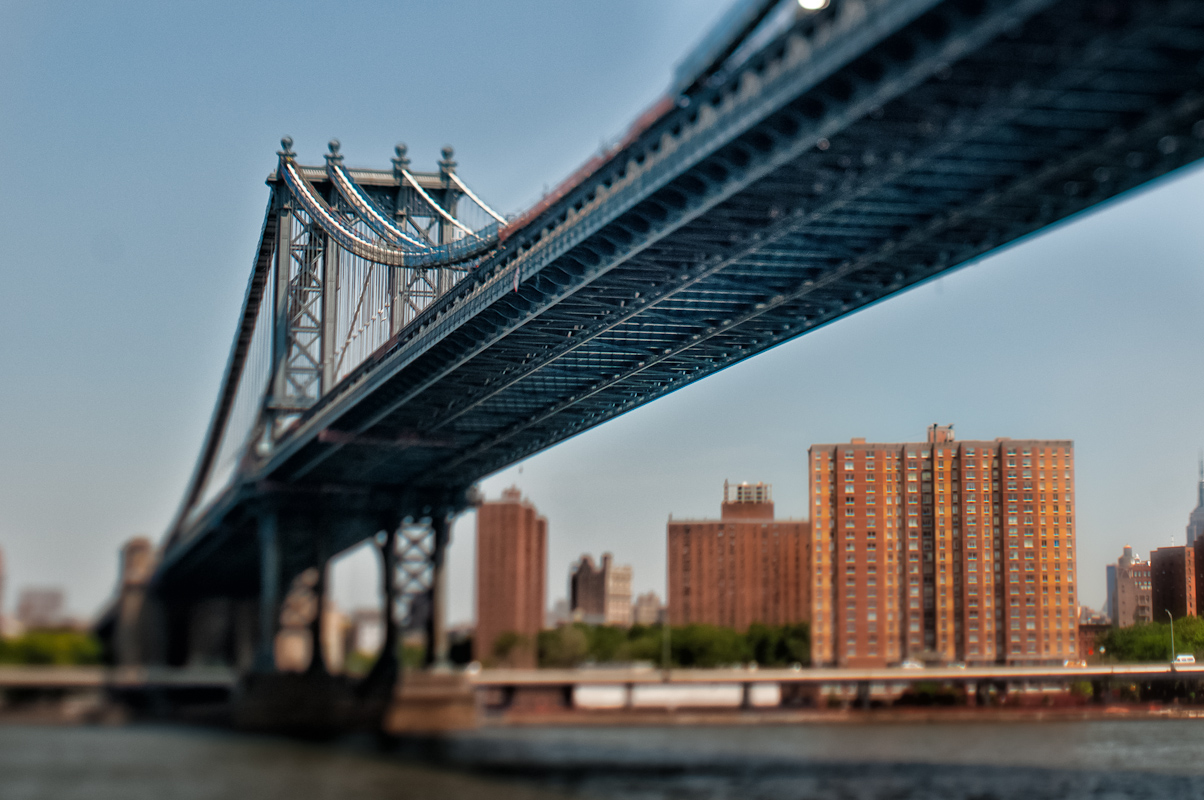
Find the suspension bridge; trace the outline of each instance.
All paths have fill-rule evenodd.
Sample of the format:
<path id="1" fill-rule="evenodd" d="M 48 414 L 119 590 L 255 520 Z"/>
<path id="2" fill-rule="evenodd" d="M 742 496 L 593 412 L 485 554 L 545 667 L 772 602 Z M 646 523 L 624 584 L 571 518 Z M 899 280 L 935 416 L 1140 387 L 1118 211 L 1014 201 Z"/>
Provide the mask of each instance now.
<path id="1" fill-rule="evenodd" d="M 196 466 L 147 591 L 164 623 L 160 642 L 128 657 L 184 665 L 209 652 L 252 672 L 270 672 L 284 597 L 298 591 L 320 601 L 329 557 L 366 539 L 381 547 L 389 637 L 400 627 L 426 629 L 430 662 L 445 659 L 443 556 L 451 517 L 474 502 L 472 485 L 486 475 L 764 350 L 813 330 L 1194 162 L 1204 154 L 1204 4 L 1191 0 L 833 0 L 829 1 L 740 0 L 683 62 L 664 96 L 612 147 L 591 160 L 530 209 L 508 220 L 472 192 L 447 148 L 433 173 L 414 171 L 402 145 L 386 169 L 351 169 L 333 140 L 323 165 L 300 165 L 287 137 L 277 155 L 262 231 L 212 419 Z"/>

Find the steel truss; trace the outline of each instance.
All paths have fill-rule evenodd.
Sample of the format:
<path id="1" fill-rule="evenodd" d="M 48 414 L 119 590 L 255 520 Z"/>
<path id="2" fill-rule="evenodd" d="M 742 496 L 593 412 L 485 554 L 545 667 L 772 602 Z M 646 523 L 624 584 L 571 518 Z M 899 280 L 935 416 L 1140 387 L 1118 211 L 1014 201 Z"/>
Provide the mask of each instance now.
<path id="1" fill-rule="evenodd" d="M 380 172 L 344 169 L 338 142 L 332 140 L 324 172 L 297 165 L 290 138 L 285 137 L 271 184 L 273 189 L 259 250 L 219 399 L 200 458 L 172 530 L 178 531 L 223 494 L 235 488 L 258 459 L 271 454 L 276 441 L 286 435 L 299 416 L 473 269 L 497 245 L 501 217 L 477 198 L 456 175 L 450 147 L 444 150 L 437 176 L 412 174 L 400 144 L 391 181 L 382 181 Z M 488 216 L 487 224 L 475 231 L 454 217 L 462 196 Z M 266 382 L 257 399 L 257 416 L 247 415 L 247 390 Z M 260 320 L 270 320 L 269 342 L 256 333 Z M 260 365 L 255 347 L 264 346 L 266 365 Z M 260 369 L 269 369 L 270 380 L 261 381 Z M 230 451 L 233 446 L 248 448 L 241 456 Z M 222 468 L 214 472 L 220 453 Z M 370 182 L 361 186 L 355 176 Z"/>
<path id="2" fill-rule="evenodd" d="M 1131 0 L 1124 5 L 1068 0 L 836 0 L 826 13 L 804 17 L 755 52 L 716 71 L 576 183 L 501 239 L 500 248 L 395 331 L 391 339 L 316 401 L 246 478 L 305 484 L 466 486 L 490 472 L 795 336 L 814 329 L 1204 157 L 1204 80 L 1197 68 L 1204 51 L 1204 5 L 1193 0 Z M 399 197 L 390 213 L 395 222 L 410 214 L 409 199 Z"/>
<path id="3" fill-rule="evenodd" d="M 396 617 L 400 629 L 404 631 L 425 630 L 429 621 L 432 605 L 431 598 L 435 582 L 436 537 L 434 528 L 430 521 L 415 521 L 411 518 L 404 521 L 397 534 L 396 553 L 397 574 L 396 591 Z"/>
<path id="4" fill-rule="evenodd" d="M 800 22 L 717 85 L 705 87 L 518 235 L 496 256 L 402 332 L 383 367 L 365 368 L 362 384 L 312 410 L 292 444 L 271 467 L 292 480 L 415 480 L 460 485 L 792 337 L 813 329 L 1199 157 L 1196 63 L 1202 47 L 1183 43 L 1204 24 L 1198 4 L 1179 2 L 1132 3 L 1124 26 L 1101 20 L 1088 2 L 967 2 L 837 4 L 826 20 Z M 339 442 L 320 446 L 304 433 L 330 424 L 380 443 L 410 431 L 436 432 L 455 443 L 448 454 Z"/>

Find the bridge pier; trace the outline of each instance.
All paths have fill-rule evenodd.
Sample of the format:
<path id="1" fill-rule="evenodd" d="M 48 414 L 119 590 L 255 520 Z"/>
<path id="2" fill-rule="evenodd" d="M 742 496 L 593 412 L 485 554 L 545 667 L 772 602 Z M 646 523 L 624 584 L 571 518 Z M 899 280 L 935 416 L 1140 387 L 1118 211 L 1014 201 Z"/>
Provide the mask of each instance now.
<path id="1" fill-rule="evenodd" d="M 279 512 L 274 506 L 259 510 L 257 521 L 257 536 L 259 552 L 260 576 L 258 627 L 258 643 L 253 671 L 264 673 L 276 671 L 275 647 L 280 611 L 280 573 Z"/>
<path id="2" fill-rule="evenodd" d="M 311 674 L 328 674 L 328 666 L 325 660 L 323 634 L 323 617 L 326 601 L 326 592 L 329 563 L 328 549 L 326 545 L 327 537 L 327 526 L 324 525 L 315 538 L 314 557 L 317 574 L 313 589 L 314 601 L 314 613 L 309 625 L 311 645 L 311 657 L 306 671 Z"/>
<path id="3" fill-rule="evenodd" d="M 427 647 L 425 662 L 428 668 L 444 670 L 450 667 L 448 640 L 446 626 L 447 580 L 445 560 L 446 550 L 450 540 L 450 521 L 445 513 L 438 513 L 433 516 L 431 521 L 433 545 L 431 556 L 432 569 L 429 611 L 427 623 Z"/>
<path id="4" fill-rule="evenodd" d="M 463 679 L 446 671 L 450 658 L 445 618 L 448 591 L 446 561 L 452 515 L 472 503 L 466 490 L 367 490 L 339 486 L 291 487 L 264 485 L 239 513 L 222 518 L 216 540 L 227 550 L 208 549 L 168 581 L 143 585 L 144 576 L 130 568 L 122 601 L 115 604 L 106 640 L 111 660 L 132 665 L 203 666 L 228 665 L 243 673 L 228 706 L 236 725 L 253 729 L 310 732 L 372 728 L 387 717 L 405 730 L 431 714 L 461 727 L 476 711 Z M 367 539 L 381 551 L 384 641 L 379 657 L 365 678 L 331 674 L 323 643 L 322 613 L 329 587 L 330 556 Z M 401 686 L 400 646 L 403 629 L 425 633 L 425 665 L 438 676 L 415 675 L 409 691 Z"/>
<path id="5" fill-rule="evenodd" d="M 865 710 L 871 708 L 871 685 L 869 681 L 857 681 L 856 688 L 856 704 L 858 708 Z"/>
<path id="6" fill-rule="evenodd" d="M 396 586 L 397 556 L 397 530 L 400 524 L 399 518 L 375 538 L 375 542 L 380 552 L 382 567 L 383 624 L 384 636 L 379 656 L 361 685 L 361 693 L 368 691 L 370 687 L 383 686 L 392 686 L 396 681 L 399 670 L 397 655 L 398 633 L 395 607 L 397 592 Z"/>

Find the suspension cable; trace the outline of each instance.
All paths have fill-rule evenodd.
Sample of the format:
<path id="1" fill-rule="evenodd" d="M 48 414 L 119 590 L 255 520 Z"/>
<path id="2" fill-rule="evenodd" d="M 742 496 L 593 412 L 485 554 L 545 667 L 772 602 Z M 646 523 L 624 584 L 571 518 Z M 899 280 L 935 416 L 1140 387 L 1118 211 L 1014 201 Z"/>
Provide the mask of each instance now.
<path id="1" fill-rule="evenodd" d="M 450 177 L 459 189 L 472 200 L 489 215 L 500 223 L 504 224 L 507 220 L 486 204 L 469 189 L 467 185 L 463 183 L 456 173 L 451 172 Z"/>

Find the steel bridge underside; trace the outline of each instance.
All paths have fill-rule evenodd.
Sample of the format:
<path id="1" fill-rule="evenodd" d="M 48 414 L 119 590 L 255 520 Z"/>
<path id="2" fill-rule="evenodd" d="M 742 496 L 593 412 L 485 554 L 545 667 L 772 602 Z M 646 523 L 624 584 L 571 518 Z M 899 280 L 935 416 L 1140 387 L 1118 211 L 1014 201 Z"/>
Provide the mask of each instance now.
<path id="1" fill-rule="evenodd" d="M 769 348 L 848 315 L 1204 156 L 1204 3 L 1182 0 L 1015 2 L 967 1 L 912 4 L 926 9 L 890 30 L 866 33 L 863 47 L 816 75 L 780 66 L 790 58 L 772 43 L 723 82 L 682 103 L 574 192 L 506 242 L 506 247 L 310 410 L 260 470 L 195 521 L 174 564 L 189 568 L 254 558 L 253 537 L 237 533 L 249 501 L 268 487 L 344 492 L 369 507 L 374 493 L 461 490 L 496 470 Z"/>

